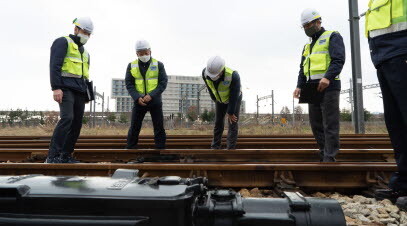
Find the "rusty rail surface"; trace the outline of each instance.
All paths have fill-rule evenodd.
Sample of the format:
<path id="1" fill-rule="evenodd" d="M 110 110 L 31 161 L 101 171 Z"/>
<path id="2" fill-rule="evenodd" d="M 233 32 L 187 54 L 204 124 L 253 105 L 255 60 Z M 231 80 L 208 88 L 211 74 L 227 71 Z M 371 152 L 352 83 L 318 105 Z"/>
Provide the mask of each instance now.
<path id="1" fill-rule="evenodd" d="M 312 134 L 283 134 L 281 135 L 239 135 L 239 138 L 313 138 Z M 0 140 L 50 140 L 50 136 L 0 136 Z M 343 138 L 383 138 L 388 138 L 388 134 L 341 134 L 340 137 Z M 125 139 L 128 137 L 125 135 L 83 135 L 78 139 Z M 189 139 L 212 138 L 212 135 L 167 135 L 167 139 L 179 139 L 177 138 Z M 154 137 L 151 135 L 140 135 L 139 139 L 151 139 Z"/>
<path id="2" fill-rule="evenodd" d="M 275 162 L 290 161 L 315 162 L 319 161 L 318 149 L 249 149 L 227 150 L 195 149 L 168 149 L 164 150 L 146 149 L 75 149 L 74 156 L 79 160 L 85 162 L 127 162 L 144 157 L 175 155 L 177 158 L 172 161 L 189 163 L 196 162 Z M 337 161 L 358 162 L 394 162 L 394 154 L 392 149 L 341 149 L 337 157 Z M 12 161 L 13 162 L 43 162 L 49 149 L 21 149 L 5 148 L 0 150 L 0 162 Z"/>
<path id="3" fill-rule="evenodd" d="M 301 141 L 289 139 L 283 140 L 267 141 L 258 139 L 256 140 L 251 140 L 247 141 L 243 140 L 238 140 L 237 145 L 237 149 L 311 149 L 318 148 L 316 141 L 312 140 Z M 341 148 L 350 149 L 388 149 L 392 148 L 390 140 L 365 139 L 361 140 L 341 140 Z M 124 149 L 126 145 L 125 141 L 89 142 L 84 142 L 80 140 L 76 145 L 75 148 L 80 149 Z M 166 145 L 168 149 L 203 149 L 210 148 L 210 140 L 190 141 L 192 140 L 177 140 L 175 141 L 169 141 Z M 0 142 L 0 148 L 49 148 L 49 141 L 21 142 L 17 141 L 7 142 Z M 154 141 L 144 141 L 140 140 L 138 147 L 142 149 L 150 148 L 154 148 Z M 224 146 L 225 142 L 223 142 Z"/>
<path id="4" fill-rule="evenodd" d="M 308 137 L 310 138 L 239 138 L 237 143 L 256 142 L 315 142 L 314 138 Z M 126 144 L 126 139 L 117 138 L 115 139 L 105 139 L 97 138 L 87 139 L 81 138 L 83 139 L 78 139 L 77 143 L 113 143 Z M 0 140 L 0 144 L 49 144 L 50 140 L 43 139 L 41 140 L 34 140 L 36 139 L 30 140 L 31 139 L 21 140 L 17 139 L 13 140 Z M 389 137 L 367 138 L 358 138 L 341 138 L 340 141 L 343 142 L 366 142 L 383 141 L 389 143 L 390 141 Z M 170 138 L 166 140 L 167 143 L 186 142 L 211 142 L 213 138 Z M 141 143 L 154 143 L 154 138 L 140 138 L 139 141 Z M 225 142 L 227 138 L 223 138 L 222 141 Z"/>

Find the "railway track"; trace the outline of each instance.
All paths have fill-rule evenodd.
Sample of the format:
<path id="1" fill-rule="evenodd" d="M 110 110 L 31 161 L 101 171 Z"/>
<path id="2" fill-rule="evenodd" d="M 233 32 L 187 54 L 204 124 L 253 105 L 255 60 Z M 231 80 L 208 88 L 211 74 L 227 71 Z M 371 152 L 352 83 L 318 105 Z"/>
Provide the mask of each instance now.
<path id="1" fill-rule="evenodd" d="M 140 136 L 140 149 L 125 149 L 126 136 L 82 136 L 79 140 L 75 149 L 75 157 L 85 163 L 77 164 L 40 164 L 47 155 L 50 136 L 26 136 L 0 137 L 0 162 L 10 161 L 15 163 L 0 163 L 0 175 L 16 175 L 33 174 L 56 175 L 109 176 L 118 168 L 138 169 L 143 176 L 157 176 L 174 175 L 184 177 L 204 176 L 208 178 L 212 187 L 269 187 L 287 189 L 317 190 L 362 189 L 385 186 L 391 173 L 396 170 L 393 153 L 388 136 L 384 134 L 369 134 L 367 135 L 341 135 L 341 149 L 337 157 L 338 163 L 319 163 L 318 149 L 314 138 L 309 135 L 245 136 L 239 137 L 237 150 L 208 150 L 211 140 L 211 136 L 202 135 L 194 136 L 185 136 L 173 135 L 168 137 L 166 150 L 150 149 L 154 147 L 153 136 Z M 142 160 L 143 163 L 125 164 L 134 160 Z"/>
<path id="2" fill-rule="evenodd" d="M 238 138 L 237 149 L 313 149 L 318 148 L 315 139 L 309 136 L 298 137 L 278 136 L 267 136 L 261 137 L 247 136 L 243 136 Z M 385 135 L 353 136 L 341 136 L 341 148 L 348 149 L 392 149 L 389 137 Z M 76 145 L 76 149 L 124 149 L 126 146 L 126 140 L 124 136 L 84 136 L 79 139 Z M 207 136 L 169 136 L 167 140 L 167 149 L 206 149 L 210 147 L 211 137 Z M 30 148 L 43 149 L 48 148 L 50 142 L 49 137 L 0 137 L 0 148 Z M 154 141 L 152 137 L 145 136 L 140 138 L 138 147 L 142 149 L 154 148 Z"/>
<path id="3" fill-rule="evenodd" d="M 135 150 L 125 149 L 126 143 L 125 136 L 118 135 L 114 136 L 81 136 L 75 148 L 75 157 L 84 162 L 126 162 L 143 158 L 147 161 L 151 160 L 151 156 L 173 156 L 177 157 L 163 160 L 174 160 L 180 162 L 257 162 L 262 161 L 269 162 L 292 161 L 318 161 L 318 148 L 314 138 L 309 135 L 295 135 L 291 136 L 285 135 L 252 136 L 248 135 L 239 137 L 237 150 L 208 150 L 211 142 L 211 137 L 207 135 L 169 135 L 167 141 L 167 150 L 153 150 L 154 146 L 153 136 L 140 136 L 139 149 Z M 338 161 L 390 162 L 395 161 L 388 136 L 384 134 L 369 134 L 367 135 L 341 135 L 341 150 L 338 156 Z M 0 161 L 27 162 L 42 162 L 45 158 L 49 144 L 49 136 L 0 136 Z"/>

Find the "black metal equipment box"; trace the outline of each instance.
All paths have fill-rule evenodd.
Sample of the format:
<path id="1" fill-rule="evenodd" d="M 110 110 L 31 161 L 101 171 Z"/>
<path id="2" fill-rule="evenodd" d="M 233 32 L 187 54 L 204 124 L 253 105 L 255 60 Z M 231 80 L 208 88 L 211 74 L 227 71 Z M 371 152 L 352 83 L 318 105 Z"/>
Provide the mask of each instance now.
<path id="1" fill-rule="evenodd" d="M 174 226 L 245 226 L 250 225 L 263 226 L 270 225 L 293 226 L 311 225 L 318 226 L 345 226 L 345 219 L 339 203 L 331 199 L 305 198 L 297 193 L 287 192 L 285 198 L 243 198 L 232 190 L 206 190 L 206 178 L 183 178 L 172 176 L 157 178 L 139 178 L 137 170 L 118 169 L 111 177 L 50 176 L 36 175 L 12 176 L 0 176 L 0 225 L 84 225 L 88 226 L 101 225 Z"/>

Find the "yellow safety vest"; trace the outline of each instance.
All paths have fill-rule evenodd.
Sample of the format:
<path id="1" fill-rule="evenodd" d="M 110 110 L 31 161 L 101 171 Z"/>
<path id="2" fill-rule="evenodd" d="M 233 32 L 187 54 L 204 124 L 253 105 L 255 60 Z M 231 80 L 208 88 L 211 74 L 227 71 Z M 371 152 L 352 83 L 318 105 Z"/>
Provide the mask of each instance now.
<path id="1" fill-rule="evenodd" d="M 157 88 L 158 84 L 159 69 L 158 68 L 158 61 L 152 58 L 148 69 L 144 78 L 142 75 L 139 68 L 138 59 L 132 62 L 131 63 L 131 73 L 132 75 L 135 79 L 135 86 L 137 91 L 141 94 L 145 95 L 150 93 Z"/>
<path id="2" fill-rule="evenodd" d="M 64 77 L 82 78 L 82 76 L 87 79 L 89 79 L 89 56 L 88 52 L 84 49 L 83 54 L 80 53 L 78 45 L 68 36 L 64 37 L 67 39 L 68 45 L 66 56 L 65 56 L 63 64 L 61 71 L 62 71 L 61 75 Z"/>
<path id="3" fill-rule="evenodd" d="M 210 91 L 215 97 L 218 102 L 221 103 L 227 104 L 229 102 L 230 94 L 230 87 L 232 80 L 232 78 L 233 70 L 227 67 L 225 67 L 225 72 L 224 81 L 220 82 L 217 88 L 215 86 L 213 81 L 207 78 L 206 77 L 205 81 L 210 89 Z"/>
<path id="4" fill-rule="evenodd" d="M 407 29 L 407 0 L 370 0 L 368 5 L 369 9 L 366 13 L 365 30 L 365 36 L 373 38 L 382 35 Z"/>
<path id="5" fill-rule="evenodd" d="M 303 55 L 305 58 L 303 62 L 303 70 L 304 74 L 308 79 L 313 80 L 323 79 L 329 67 L 331 62 L 331 58 L 329 52 L 330 39 L 332 34 L 337 31 L 326 31 L 318 38 L 311 51 L 311 44 L 306 44 L 304 48 Z M 334 79 L 339 81 L 339 75 Z"/>

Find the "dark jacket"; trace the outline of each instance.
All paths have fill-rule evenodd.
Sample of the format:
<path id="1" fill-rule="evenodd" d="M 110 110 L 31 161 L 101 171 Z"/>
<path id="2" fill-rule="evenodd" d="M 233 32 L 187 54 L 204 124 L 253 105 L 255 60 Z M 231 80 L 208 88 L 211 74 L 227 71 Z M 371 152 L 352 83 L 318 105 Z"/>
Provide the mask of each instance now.
<path id="1" fill-rule="evenodd" d="M 233 71 L 232 76 L 232 80 L 230 86 L 230 95 L 227 112 L 229 114 L 234 114 L 236 115 L 240 110 L 238 106 L 237 107 L 238 100 L 242 98 L 241 86 L 240 77 L 237 71 Z M 215 96 L 207 84 L 205 80 L 206 78 L 211 79 L 205 75 L 205 67 L 202 72 L 202 77 L 210 94 L 212 100 L 216 102 L 217 101 Z M 223 82 L 225 77 L 224 72 L 223 74 L 217 81 L 213 81 L 214 85 L 217 88 L 219 86 L 220 82 Z"/>
<path id="2" fill-rule="evenodd" d="M 159 72 L 158 79 L 158 84 L 156 89 L 155 89 L 150 93 L 149 94 L 152 98 L 152 100 L 147 104 L 159 103 L 163 102 L 162 101 L 161 95 L 164 91 L 166 89 L 168 80 L 166 72 L 164 66 L 162 62 L 158 61 L 158 68 Z M 125 77 L 126 87 L 130 95 L 136 103 L 137 105 L 138 100 L 140 97 L 144 97 L 146 95 L 140 93 L 136 91 L 135 84 L 135 78 L 132 76 L 131 71 L 131 63 L 129 63 L 127 68 Z M 138 62 L 141 75 L 145 78 L 145 75 L 149 67 L 151 60 L 151 58 L 148 62 L 144 63 L 143 62 L 139 60 Z"/>
<path id="3" fill-rule="evenodd" d="M 87 90 L 86 84 L 83 78 L 79 78 L 61 77 L 61 70 L 63 65 L 64 59 L 67 53 L 68 43 L 65 37 L 60 37 L 54 41 L 51 47 L 50 62 L 50 78 L 51 86 L 52 90 L 61 89 L 68 89 L 79 92 L 86 93 L 86 88 Z M 84 49 L 83 44 L 79 42 L 80 38 L 76 36 L 71 34 L 69 35 L 78 46 L 81 53 L 83 53 Z"/>
<path id="4" fill-rule="evenodd" d="M 395 57 L 403 55 L 407 55 L 407 30 L 402 30 L 404 31 L 395 32 L 368 39 L 372 61 L 376 68 L 378 68 L 380 64 Z"/>
<path id="5" fill-rule="evenodd" d="M 335 80 L 335 77 L 339 75 L 343 68 L 345 61 L 345 48 L 342 36 L 336 32 L 331 35 L 329 48 L 328 50 L 331 58 L 331 62 L 329 67 L 324 77 L 330 80 L 330 84 L 326 90 L 341 90 L 341 84 L 340 80 Z M 301 88 L 304 83 L 309 82 L 304 74 L 303 69 L 303 62 L 305 59 L 305 57 L 301 55 L 301 61 L 297 84 L 297 88 Z M 318 39 L 326 30 L 323 27 L 320 31 L 315 34 L 312 38 L 311 49 L 314 45 Z M 312 80 L 312 82 L 319 82 L 319 80 Z"/>

